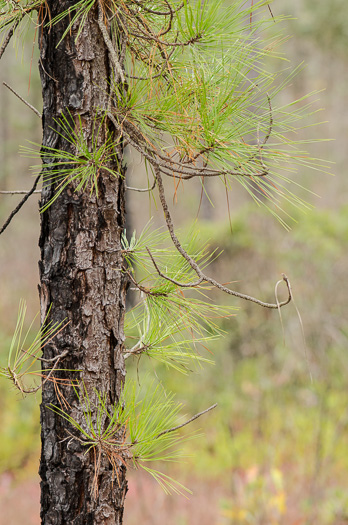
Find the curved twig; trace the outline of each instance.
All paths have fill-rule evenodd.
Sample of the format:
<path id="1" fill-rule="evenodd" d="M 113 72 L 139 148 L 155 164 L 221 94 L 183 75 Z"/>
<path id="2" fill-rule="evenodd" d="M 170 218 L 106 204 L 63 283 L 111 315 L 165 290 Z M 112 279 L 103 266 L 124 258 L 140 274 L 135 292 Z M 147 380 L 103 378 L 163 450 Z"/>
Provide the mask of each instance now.
<path id="1" fill-rule="evenodd" d="M 69 352 L 70 351 L 66 350 L 59 355 L 52 359 L 48 360 L 42 358 L 38 358 L 38 360 L 43 361 L 50 362 L 54 362 L 54 364 L 52 368 L 46 376 L 43 376 L 43 380 L 41 382 L 37 387 L 30 389 L 27 390 L 22 387 L 19 382 L 16 375 L 14 373 L 14 378 L 13 378 L 15 386 L 24 394 L 30 394 L 35 393 L 41 389 L 45 384 L 48 380 L 50 380 L 53 373 L 56 369 L 61 359 L 65 357 Z"/>
<path id="2" fill-rule="evenodd" d="M 153 184 L 150 188 L 138 188 L 127 186 L 126 185 L 126 190 L 140 192 L 149 192 L 153 190 L 155 188 L 156 184 L 156 179 L 155 177 Z"/>
<path id="3" fill-rule="evenodd" d="M 163 183 L 159 169 L 157 167 L 156 172 L 157 184 L 159 192 L 160 201 L 163 209 L 168 230 L 173 243 L 178 251 L 188 263 L 202 281 L 208 282 L 215 287 L 228 294 L 239 298 L 245 300 L 253 302 L 263 307 L 273 309 L 277 309 L 289 303 L 292 298 L 292 294 L 289 280 L 285 274 L 282 275 L 284 281 L 287 287 L 288 293 L 288 298 L 282 302 L 272 303 L 267 303 L 251 296 L 230 289 L 220 283 L 214 279 L 204 274 L 197 263 L 185 250 L 182 246 L 175 233 L 173 224 L 166 200 L 164 190 Z M 177 285 L 181 287 L 189 287 L 189 284 L 193 287 L 197 287 L 197 281 L 192 283 L 182 283 L 177 282 Z M 161 276 L 171 282 L 172 280 L 161 272 Z"/>
<path id="4" fill-rule="evenodd" d="M 149 79 L 153 80 L 163 75 L 166 69 L 168 69 L 169 60 L 175 51 L 175 47 L 168 55 L 166 60 L 164 60 L 162 66 L 160 66 L 156 64 L 154 64 L 154 66 L 158 71 L 159 67 L 161 68 L 159 72 L 154 75 L 150 75 L 146 77 L 141 77 L 125 73 L 126 77 L 131 79 L 148 81 Z"/>
<path id="5" fill-rule="evenodd" d="M 145 287 L 139 284 L 134 278 L 131 273 L 131 272 L 124 268 L 123 269 L 124 273 L 127 275 L 130 280 L 139 291 L 144 293 L 145 295 L 149 296 L 166 297 L 168 294 L 165 292 L 153 292 L 152 290 Z"/>
<path id="6" fill-rule="evenodd" d="M 155 150 L 145 143 L 145 139 L 132 123 L 123 119 L 122 126 L 118 124 L 116 119 L 109 111 L 108 116 L 116 128 L 122 130 L 131 145 L 148 160 L 151 165 L 165 175 L 174 178 L 178 177 L 182 180 L 189 180 L 196 177 L 217 177 L 225 175 L 247 177 L 263 177 L 269 174 L 267 170 L 257 173 L 249 173 L 240 171 L 228 170 L 220 170 L 204 166 L 201 168 L 176 161 L 171 157 L 166 157 L 157 150 Z"/>
<path id="7" fill-rule="evenodd" d="M 158 33 L 158 37 L 162 36 L 166 34 L 172 29 L 172 25 L 174 16 L 174 12 L 168 0 L 164 0 L 170 12 L 169 17 L 170 17 L 169 20 L 167 27 Z"/>
<path id="8" fill-rule="evenodd" d="M 187 283 L 183 283 L 169 277 L 161 272 L 151 252 L 147 246 L 146 249 L 156 270 L 159 275 L 159 276 L 180 287 L 181 288 L 193 288 L 198 286 L 204 281 L 204 277 L 200 277 L 197 281 Z"/>

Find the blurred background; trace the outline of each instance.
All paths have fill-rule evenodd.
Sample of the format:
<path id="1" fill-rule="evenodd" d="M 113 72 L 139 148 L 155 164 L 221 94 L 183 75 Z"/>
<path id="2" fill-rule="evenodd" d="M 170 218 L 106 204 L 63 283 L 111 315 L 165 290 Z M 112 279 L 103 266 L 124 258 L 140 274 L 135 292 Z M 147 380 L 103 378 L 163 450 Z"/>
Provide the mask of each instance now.
<path id="1" fill-rule="evenodd" d="M 332 175 L 301 169 L 295 176 L 296 183 L 310 190 L 296 189 L 314 208 L 305 214 L 295 209 L 285 209 L 294 219 L 288 232 L 265 210 L 258 208 L 237 184 L 229 197 L 230 221 L 224 187 L 209 181 L 207 188 L 215 207 L 204 198 L 200 206 L 200 188 L 190 183 L 178 193 L 178 202 L 170 200 L 177 223 L 184 231 L 198 215 L 201 239 L 210 239 L 210 247 L 224 250 L 211 269 L 222 281 L 236 281 L 234 288 L 265 300 L 274 301 L 274 286 L 283 271 L 290 277 L 295 301 L 279 313 L 234 300 L 232 304 L 240 308 L 236 316 L 224 323 L 226 336 L 211 348 L 216 364 L 186 376 L 156 366 L 156 375 L 185 405 L 188 417 L 217 402 L 218 408 L 195 423 L 191 429 L 202 429 L 205 435 L 186 444 L 184 461 L 165 470 L 193 491 L 191 497 L 168 496 L 145 474 L 131 471 L 126 507 L 125 524 L 211 525 L 250 524 L 257 525 L 348 524 L 348 334 L 346 269 L 348 265 L 348 148 L 346 144 L 348 133 L 348 4 L 346 0 L 276 0 L 271 4 L 274 15 L 284 14 L 290 17 L 282 24 L 284 35 L 291 38 L 281 47 L 290 67 L 305 65 L 283 94 L 284 100 L 290 101 L 315 91 L 321 94 L 310 97 L 316 112 L 305 125 L 300 137 L 325 140 L 307 146 L 310 154 L 333 162 Z M 39 479 L 37 475 L 40 443 L 39 394 L 24 399 L 2 379 L 0 383 L 0 525 L 39 524 Z M 8 49 L 0 64 L 0 190 L 25 190 L 33 185 L 29 160 L 18 153 L 20 145 L 41 140 L 41 121 L 1 84 L 3 79 L 40 110 L 41 101 L 34 32 L 25 36 L 25 46 Z M 28 304 L 28 323 L 38 311 L 38 240 L 39 230 L 38 195 L 33 195 L 0 239 L 0 361 L 4 362 L 15 326 L 20 297 Z M 140 231 L 152 216 L 159 225 L 161 216 L 153 200 L 129 194 L 127 221 L 130 229 Z M 129 176 L 132 185 L 140 182 L 143 175 L 141 160 L 132 152 L 128 152 Z M 0 226 L 19 200 L 21 196 L 0 195 Z M 143 360 L 139 365 L 140 374 L 153 373 L 153 365 Z M 136 363 L 130 366 L 130 373 L 136 374 Z"/>

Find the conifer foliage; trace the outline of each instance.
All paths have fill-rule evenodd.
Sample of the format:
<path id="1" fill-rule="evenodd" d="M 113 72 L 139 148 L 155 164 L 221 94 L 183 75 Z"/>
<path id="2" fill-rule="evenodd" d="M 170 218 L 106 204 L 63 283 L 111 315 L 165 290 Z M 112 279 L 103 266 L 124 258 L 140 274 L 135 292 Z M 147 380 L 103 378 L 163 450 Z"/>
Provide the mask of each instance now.
<path id="1" fill-rule="evenodd" d="M 218 319 L 232 314 L 232 309 L 214 304 L 208 296 L 212 289 L 276 310 L 292 301 L 289 279 L 283 276 L 287 296 L 283 301 L 267 302 L 236 291 L 210 276 L 209 264 L 217 255 L 197 241 L 197 232 L 183 240 L 176 230 L 165 193 L 188 180 L 197 179 L 204 189 L 204 179 L 213 178 L 229 191 L 235 182 L 241 184 L 257 204 L 264 206 L 286 226 L 281 204 L 285 199 L 296 206 L 308 206 L 292 192 L 288 175 L 296 164 L 315 166 L 315 161 L 306 157 L 296 139 L 296 129 L 307 107 L 305 102 L 283 106 L 279 93 L 291 78 L 276 55 L 279 38 L 275 32 L 268 2 L 187 0 L 0 0 L 0 29 L 3 34 L 0 58 L 13 37 L 19 39 L 29 23 L 37 27 L 43 99 L 43 144 L 28 143 L 21 152 L 34 159 L 35 185 L 6 221 L 2 233 L 41 180 L 40 291 L 42 328 L 27 350 L 20 343 L 24 320 L 24 304 L 20 306 L 19 318 L 9 354 L 9 366 L 0 368 L 0 376 L 10 380 L 24 395 L 42 388 L 42 452 L 40 468 L 42 496 L 42 524 L 121 524 L 127 487 L 126 469 L 143 467 L 169 492 L 181 492 L 187 489 L 158 469 L 161 461 L 178 460 L 180 442 L 193 436 L 180 428 L 215 407 L 211 406 L 187 420 L 179 419 L 181 408 L 160 383 L 144 390 L 126 379 L 126 362 L 144 356 L 184 374 L 210 361 L 201 349 L 222 334 Z M 164 229 L 157 231 L 148 222 L 140 235 L 125 231 L 125 192 L 151 193 L 163 209 Z M 124 156 L 125 148 L 134 148 L 142 157 L 147 175 L 142 188 L 128 187 Z M 130 288 L 137 298 L 136 305 L 126 313 L 126 292 Z M 26 386 L 34 367 L 41 381 L 32 388 Z M 278 59 L 281 66 L 269 68 L 270 58 Z M 43 355 L 39 356 L 40 339 Z"/>

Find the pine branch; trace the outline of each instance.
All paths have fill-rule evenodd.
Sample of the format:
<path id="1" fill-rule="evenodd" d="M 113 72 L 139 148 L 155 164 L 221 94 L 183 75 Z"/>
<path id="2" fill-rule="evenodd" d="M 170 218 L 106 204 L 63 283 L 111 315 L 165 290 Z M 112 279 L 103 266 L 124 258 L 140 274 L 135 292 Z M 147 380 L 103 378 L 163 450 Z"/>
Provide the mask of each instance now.
<path id="1" fill-rule="evenodd" d="M 247 301 L 250 301 L 266 308 L 277 309 L 289 303 L 292 298 L 292 294 L 289 280 L 285 274 L 283 274 L 283 279 L 287 287 L 288 293 L 288 297 L 284 302 L 271 303 L 267 303 L 248 295 L 229 289 L 214 279 L 204 274 L 197 263 L 185 250 L 182 246 L 175 233 L 173 224 L 166 200 L 160 171 L 157 167 L 156 174 L 157 184 L 159 192 L 160 201 L 163 209 L 168 230 L 174 245 L 179 252 L 189 264 L 196 273 L 201 281 L 197 281 L 190 283 L 182 283 L 176 282 L 176 284 L 181 287 L 188 287 L 191 283 L 191 287 L 195 287 L 204 281 L 208 282 L 217 288 L 226 293 Z M 165 278 L 166 280 L 171 281 L 171 279 L 161 272 L 161 277 Z M 152 260 L 154 258 L 150 255 Z"/>
<path id="2" fill-rule="evenodd" d="M 189 424 L 200 417 L 201 416 L 208 412 L 217 407 L 217 403 L 215 403 L 215 404 L 203 411 L 197 414 L 192 417 L 187 421 L 182 424 L 163 431 L 158 434 L 155 438 L 156 439 L 163 435 L 164 435 L 177 430 Z"/>
<path id="3" fill-rule="evenodd" d="M 4 81 L 3 80 L 3 85 L 6 87 L 20 100 L 28 107 L 41 119 L 42 117 L 41 113 L 33 106 L 28 102 L 20 95 L 10 86 Z"/>

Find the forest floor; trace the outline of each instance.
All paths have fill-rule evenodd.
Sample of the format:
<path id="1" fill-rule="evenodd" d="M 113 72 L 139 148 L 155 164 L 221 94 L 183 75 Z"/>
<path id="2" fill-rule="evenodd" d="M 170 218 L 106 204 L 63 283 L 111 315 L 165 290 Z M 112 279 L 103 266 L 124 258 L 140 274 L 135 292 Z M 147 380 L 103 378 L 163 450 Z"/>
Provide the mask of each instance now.
<path id="1" fill-rule="evenodd" d="M 128 525 L 135 525 L 139 523 L 146 525 L 199 525 L 223 523 L 216 519 L 223 493 L 217 486 L 210 486 L 205 482 L 194 481 L 194 494 L 187 499 L 182 496 L 168 496 L 146 475 L 140 472 L 132 475 L 129 484 L 129 491 L 127 495 L 124 521 Z M 40 525 L 40 494 L 38 477 L 17 482 L 10 473 L 3 473 L 0 478 L 0 525 Z"/>
<path id="2" fill-rule="evenodd" d="M 299 502 L 306 488 L 298 486 L 286 503 L 282 500 L 274 501 L 275 506 L 283 506 L 282 516 L 274 514 L 274 519 L 266 518 L 261 514 L 257 515 L 241 510 L 233 510 L 228 504 L 231 500 L 231 496 L 225 486 L 213 481 L 194 479 L 186 480 L 186 484 L 192 489 L 193 494 L 186 498 L 182 496 L 169 496 L 147 475 L 141 472 L 130 472 L 129 481 L 129 491 L 127 495 L 124 521 L 126 525 L 181 525 L 242 525 L 250 524 L 261 525 L 319 525 L 323 523 L 320 514 L 301 511 Z M 39 500 L 40 496 L 38 476 L 20 480 L 15 479 L 12 473 L 5 473 L 0 476 L 0 525 L 40 525 L 40 509 Z M 348 518 L 338 516 L 331 525 L 348 525 Z"/>

